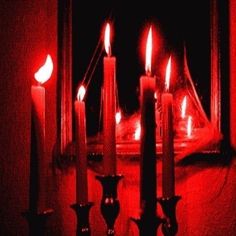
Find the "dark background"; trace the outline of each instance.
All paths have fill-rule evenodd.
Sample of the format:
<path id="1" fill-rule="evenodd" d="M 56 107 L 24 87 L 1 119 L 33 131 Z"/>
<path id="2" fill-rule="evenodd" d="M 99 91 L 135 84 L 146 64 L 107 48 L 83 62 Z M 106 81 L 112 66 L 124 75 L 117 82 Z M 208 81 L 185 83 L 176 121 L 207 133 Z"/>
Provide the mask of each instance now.
<path id="1" fill-rule="evenodd" d="M 202 104 L 208 116 L 210 109 L 210 37 L 209 24 L 210 20 L 209 9 L 209 1 L 173 1 L 169 0 L 161 1 L 153 1 L 149 0 L 136 2 L 129 2 L 131 6 L 127 6 L 128 2 L 117 1 L 112 1 L 108 2 L 100 1 L 99 6 L 94 6 L 92 1 L 83 2 L 74 0 L 73 5 L 73 67 L 74 95 L 75 97 L 76 87 L 83 79 L 86 73 L 86 81 L 91 76 L 91 81 L 89 85 L 86 99 L 88 130 L 89 133 L 97 132 L 99 119 L 100 97 L 100 90 L 102 85 L 103 71 L 102 59 L 105 54 L 103 47 L 103 36 L 104 26 L 107 21 L 110 21 L 112 25 L 112 54 L 117 58 L 117 80 L 120 106 L 126 114 L 131 114 L 139 109 L 138 91 L 140 75 L 144 74 L 144 53 L 145 49 L 143 44 L 146 40 L 146 33 L 151 23 L 153 25 L 156 49 L 152 65 L 153 73 L 163 78 L 163 69 L 170 54 L 174 54 L 176 68 L 180 68 L 183 55 L 183 45 L 186 44 L 188 62 L 191 75 Z M 99 47 L 98 51 L 90 69 L 88 67 L 97 46 Z M 95 66 L 96 59 L 98 59 L 97 65 Z"/>

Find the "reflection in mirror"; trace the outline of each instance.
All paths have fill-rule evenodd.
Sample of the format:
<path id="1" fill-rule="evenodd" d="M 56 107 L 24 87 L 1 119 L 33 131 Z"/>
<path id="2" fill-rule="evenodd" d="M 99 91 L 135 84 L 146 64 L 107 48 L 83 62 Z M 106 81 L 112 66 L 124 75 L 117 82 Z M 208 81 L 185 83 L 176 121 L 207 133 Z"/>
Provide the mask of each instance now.
<path id="1" fill-rule="evenodd" d="M 90 9 L 92 3 L 88 2 L 82 5 L 81 1 L 73 1 L 73 48 L 73 81 L 67 81 L 72 76 L 62 76 L 60 92 L 65 91 L 68 84 L 72 82 L 71 95 L 73 100 L 78 86 L 83 82 L 87 88 L 86 103 L 87 133 L 90 141 L 95 137 L 101 143 L 102 133 L 102 98 L 103 70 L 102 59 L 105 54 L 102 40 L 102 34 L 104 26 L 107 21 L 111 22 L 113 32 L 112 37 L 112 53 L 117 57 L 117 70 L 116 74 L 117 88 L 117 107 L 120 111 L 122 117 L 119 123 L 121 127 L 128 120 L 137 119 L 139 111 L 139 78 L 144 72 L 143 47 L 146 30 L 151 23 L 154 27 L 154 50 L 153 73 L 157 79 L 157 84 L 162 91 L 162 83 L 166 61 L 170 54 L 173 55 L 174 65 L 173 75 L 176 83 L 181 77 L 183 82 L 183 76 L 187 69 L 191 89 L 187 89 L 193 96 L 199 105 L 197 110 L 202 110 L 201 115 L 219 131 L 220 127 L 220 96 L 219 49 L 218 7 L 215 1 L 211 0 L 202 2 L 191 3 L 186 0 L 179 2 L 166 1 L 161 3 L 148 1 L 132 9 L 125 6 L 119 1 L 105 5 L 100 4 L 92 14 Z M 127 137 L 135 133 L 135 120 L 125 128 Z M 176 109 L 180 109 L 184 94 L 176 93 L 177 102 Z M 62 107 L 66 105 L 66 100 L 61 96 Z M 66 112 L 61 110 L 61 124 L 64 116 Z M 217 145 L 221 135 L 219 132 L 215 142 Z M 72 137 L 71 131 L 69 131 L 68 141 Z M 133 131 L 127 132 L 134 125 Z M 61 129 L 61 137 L 65 135 Z M 209 150 L 214 149 L 212 145 Z M 72 119 L 70 115 L 66 117 Z"/>

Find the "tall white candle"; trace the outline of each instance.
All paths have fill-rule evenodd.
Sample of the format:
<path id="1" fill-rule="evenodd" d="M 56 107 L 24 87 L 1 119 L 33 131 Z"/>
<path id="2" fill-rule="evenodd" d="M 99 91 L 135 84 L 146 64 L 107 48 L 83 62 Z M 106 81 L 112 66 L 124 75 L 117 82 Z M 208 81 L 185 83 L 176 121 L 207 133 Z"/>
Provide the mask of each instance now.
<path id="1" fill-rule="evenodd" d="M 78 204 L 83 203 L 87 203 L 88 201 L 88 190 L 87 169 L 87 159 L 86 126 L 85 105 L 85 104 L 83 100 L 85 94 L 85 90 L 84 86 L 81 86 L 78 91 L 77 95 L 77 99 L 74 104 L 75 109 L 76 133 L 76 200 Z"/>
<path id="2" fill-rule="evenodd" d="M 165 87 L 165 91 L 162 95 L 161 99 L 162 105 L 162 124 L 163 128 L 162 139 L 162 150 L 163 154 L 162 167 L 162 193 L 165 198 L 171 197 L 175 195 L 175 184 L 174 161 L 174 153 L 173 130 L 173 96 L 169 91 L 170 78 L 171 68 L 171 57 L 170 57 L 167 65 L 166 72 Z"/>
<path id="3" fill-rule="evenodd" d="M 46 206 L 45 198 L 46 190 L 46 184 L 45 180 L 47 168 L 47 160 L 45 154 L 45 88 L 40 86 L 49 79 L 52 73 L 53 69 L 53 64 L 50 55 L 48 55 L 45 63 L 34 75 L 39 84 L 31 87 L 32 107 L 32 147 L 36 150 L 32 150 L 31 167 L 32 167 L 30 176 L 31 176 L 30 184 L 31 188 L 34 188 L 30 194 L 30 208 L 32 211 L 41 212 L 45 210 Z M 32 171 L 36 171 L 36 173 L 32 173 Z"/>
<path id="4" fill-rule="evenodd" d="M 111 25 L 107 24 L 105 32 L 105 38 L 104 42 L 107 55 L 103 60 L 104 68 L 104 92 L 103 115 L 103 151 L 104 155 L 103 157 L 104 175 L 112 175 L 116 174 L 116 126 L 115 115 L 116 111 L 115 90 L 116 68 L 116 58 L 113 56 L 111 56 L 110 35 L 110 26 Z"/>

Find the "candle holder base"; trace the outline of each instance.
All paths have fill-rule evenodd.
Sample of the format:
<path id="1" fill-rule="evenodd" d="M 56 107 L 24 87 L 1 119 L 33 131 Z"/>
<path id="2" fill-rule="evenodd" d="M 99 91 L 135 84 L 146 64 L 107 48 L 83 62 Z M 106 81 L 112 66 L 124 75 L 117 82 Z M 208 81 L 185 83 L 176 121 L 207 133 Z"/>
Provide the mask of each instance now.
<path id="1" fill-rule="evenodd" d="M 142 214 L 140 218 L 133 218 L 132 216 L 131 220 L 136 223 L 137 226 L 139 230 L 139 236 L 156 236 L 157 232 L 159 226 L 163 223 L 164 219 L 163 219 L 158 216 L 150 216 L 143 214 Z"/>
<path id="2" fill-rule="evenodd" d="M 76 235 L 79 236 L 90 236 L 91 234 L 90 226 L 89 221 L 89 212 L 94 203 L 91 202 L 87 202 L 89 203 L 80 203 L 82 204 L 76 203 L 71 205 L 71 208 L 75 211 L 77 218 L 77 231 Z"/>
<path id="3" fill-rule="evenodd" d="M 177 234 L 178 230 L 178 225 L 176 217 L 176 209 L 177 203 L 181 198 L 181 196 L 172 196 L 174 197 L 166 198 L 158 198 L 158 200 L 157 200 L 160 204 L 162 208 L 166 220 L 162 224 L 162 231 L 164 235 L 165 236 L 174 236 Z"/>
<path id="4" fill-rule="evenodd" d="M 22 213 L 22 216 L 28 221 L 29 229 L 29 236 L 42 236 L 46 235 L 46 223 L 49 216 L 54 212 L 53 209 L 48 209 L 44 211 L 39 213 L 30 211 L 31 210 Z"/>
<path id="5" fill-rule="evenodd" d="M 114 225 L 117 218 L 119 214 L 120 209 L 120 205 L 119 201 L 117 197 L 117 187 L 119 182 L 123 177 L 123 175 L 102 175 L 100 176 L 96 176 L 96 179 L 100 182 L 102 186 L 103 192 L 101 203 L 101 212 L 107 226 L 107 235 L 111 236 L 115 234 Z"/>

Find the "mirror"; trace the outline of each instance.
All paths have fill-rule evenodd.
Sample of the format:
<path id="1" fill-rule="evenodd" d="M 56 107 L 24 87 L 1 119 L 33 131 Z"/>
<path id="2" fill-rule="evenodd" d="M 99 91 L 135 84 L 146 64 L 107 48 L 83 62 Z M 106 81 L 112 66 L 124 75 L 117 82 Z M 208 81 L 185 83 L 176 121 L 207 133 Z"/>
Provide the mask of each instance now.
<path id="1" fill-rule="evenodd" d="M 160 2 L 148 0 L 143 3 L 139 2 L 129 7 L 120 1 L 110 2 L 106 5 L 102 4 L 94 9 L 92 1 L 83 2 L 74 0 L 64 1 L 59 8 L 59 24 L 59 33 L 62 26 L 61 34 L 64 44 L 61 48 L 59 43 L 59 62 L 64 60 L 64 69 L 59 70 L 60 77 L 59 96 L 61 102 L 60 119 L 60 132 L 61 140 L 65 139 L 68 145 L 71 140 L 73 129 L 73 117 L 71 112 L 61 109 L 72 102 L 68 99 L 74 100 L 77 86 L 84 80 L 89 82 L 86 98 L 87 122 L 87 135 L 93 135 L 101 131 L 100 120 L 101 93 L 103 70 L 102 59 L 104 55 L 102 37 L 105 22 L 109 20 L 112 24 L 113 30 L 112 52 L 117 58 L 117 82 L 119 105 L 129 116 L 139 109 L 139 78 L 144 72 L 144 63 L 141 44 L 145 29 L 150 23 L 154 24 L 158 36 L 157 41 L 160 54 L 156 57 L 154 66 L 157 75 L 161 76 L 164 60 L 170 52 L 174 53 L 177 63 L 181 63 L 185 46 L 188 64 L 195 88 L 207 117 L 213 121 L 215 126 L 220 130 L 220 98 L 221 94 L 220 85 L 220 62 L 219 55 L 220 51 L 219 38 L 219 7 L 217 1 L 212 0 L 193 3 L 186 0 L 173 2 L 169 0 Z M 62 95 L 62 91 L 70 91 L 65 93 L 66 100 Z M 69 124 L 70 128 L 64 128 Z"/>

